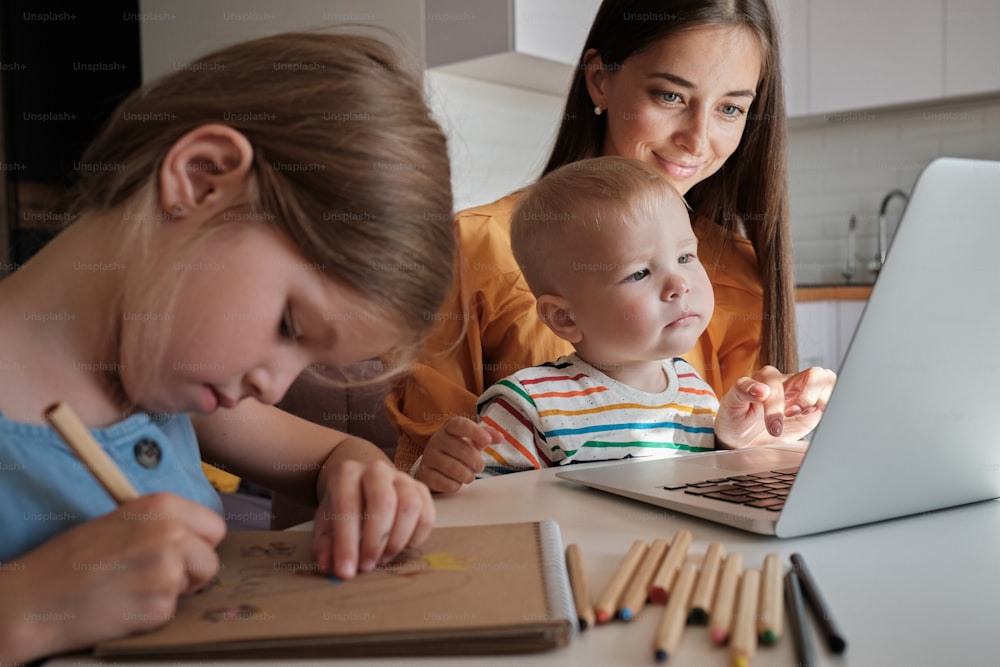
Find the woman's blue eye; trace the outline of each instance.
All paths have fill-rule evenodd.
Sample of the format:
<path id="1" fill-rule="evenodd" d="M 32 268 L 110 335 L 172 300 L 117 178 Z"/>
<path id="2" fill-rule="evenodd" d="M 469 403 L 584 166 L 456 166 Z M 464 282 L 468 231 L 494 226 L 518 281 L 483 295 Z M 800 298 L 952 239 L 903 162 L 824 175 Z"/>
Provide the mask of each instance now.
<path id="1" fill-rule="evenodd" d="M 681 97 L 680 94 L 673 92 L 663 92 L 659 94 L 661 99 L 665 102 L 673 104 L 681 101 Z"/>
<path id="2" fill-rule="evenodd" d="M 625 280 L 625 282 L 637 282 L 650 275 L 650 271 L 647 269 L 643 269 L 628 276 Z"/>
<path id="3" fill-rule="evenodd" d="M 744 109 L 738 106 L 734 105 L 723 105 L 722 110 L 723 114 L 730 117 L 736 118 L 744 115 L 745 111 Z"/>

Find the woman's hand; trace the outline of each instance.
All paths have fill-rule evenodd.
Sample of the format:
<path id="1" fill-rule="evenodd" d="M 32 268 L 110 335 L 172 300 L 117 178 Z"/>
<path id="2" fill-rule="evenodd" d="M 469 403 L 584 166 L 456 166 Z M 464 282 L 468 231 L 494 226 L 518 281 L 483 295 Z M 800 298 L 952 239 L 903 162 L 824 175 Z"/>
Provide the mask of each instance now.
<path id="1" fill-rule="evenodd" d="M 715 424 L 717 447 L 740 448 L 778 442 L 795 442 L 815 428 L 821 418 L 836 382 L 836 374 L 831 370 L 814 366 L 795 374 L 783 374 L 771 366 L 764 366 L 751 376 L 739 379 L 721 400 Z"/>
<path id="2" fill-rule="evenodd" d="M 0 569 L 0 587 L 4 592 L 4 603 L 0 609 L 0 664 L 14 664 L 53 654 L 90 646 L 97 642 L 155 628 L 172 618 L 179 595 L 199 589 L 217 573 L 218 563 L 215 547 L 225 534 L 225 523 L 217 513 L 202 505 L 166 492 L 140 497 L 99 518 L 69 529 Z"/>
<path id="3" fill-rule="evenodd" d="M 333 464 L 333 469 L 326 477 L 313 528 L 313 544 L 317 564 L 321 572 L 331 572 L 343 579 L 351 578 L 359 571 L 370 571 L 378 564 L 390 561 L 408 546 L 417 546 L 426 540 L 433 526 L 435 511 L 430 492 L 425 485 L 397 469 L 386 460 L 344 460 Z"/>
<path id="4" fill-rule="evenodd" d="M 428 442 L 417 468 L 415 478 L 424 482 L 434 492 L 450 493 L 459 490 L 463 485 L 473 482 L 476 475 L 484 469 L 482 452 L 487 446 L 501 443 L 502 437 L 496 430 L 463 417 L 454 417 L 440 429 L 432 435 Z"/>

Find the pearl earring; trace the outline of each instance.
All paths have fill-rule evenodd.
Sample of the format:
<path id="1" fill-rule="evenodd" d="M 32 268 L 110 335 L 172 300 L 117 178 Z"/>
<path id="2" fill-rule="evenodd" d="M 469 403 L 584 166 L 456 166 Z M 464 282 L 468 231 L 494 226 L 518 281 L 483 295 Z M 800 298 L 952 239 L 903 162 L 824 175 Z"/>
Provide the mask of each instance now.
<path id="1" fill-rule="evenodd" d="M 603 111 L 603 108 L 599 105 L 595 105 L 594 110 L 594 114 L 598 116 L 602 115 Z"/>

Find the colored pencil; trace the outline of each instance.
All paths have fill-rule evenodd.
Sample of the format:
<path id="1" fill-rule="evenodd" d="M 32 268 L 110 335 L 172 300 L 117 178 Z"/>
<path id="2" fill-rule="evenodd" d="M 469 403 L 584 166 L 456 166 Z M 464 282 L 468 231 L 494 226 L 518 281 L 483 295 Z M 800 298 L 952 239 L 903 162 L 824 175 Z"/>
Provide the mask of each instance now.
<path id="1" fill-rule="evenodd" d="M 686 529 L 679 529 L 670 545 L 666 556 L 653 580 L 649 594 L 649 599 L 655 604 L 666 604 L 675 578 L 687 556 L 688 550 L 693 539 L 690 531 Z"/>
<path id="2" fill-rule="evenodd" d="M 626 621 L 631 621 L 637 616 L 648 599 L 650 584 L 666 553 L 668 545 L 667 540 L 657 539 L 651 545 L 642 562 L 620 600 L 618 606 L 618 617 Z"/>
<path id="3" fill-rule="evenodd" d="M 596 623 L 604 623 L 610 621 L 614 616 L 618 607 L 618 603 L 624 591 L 630 582 L 648 549 L 648 545 L 642 540 L 636 540 L 623 559 L 616 572 L 598 600 L 595 610 Z"/>
<path id="4" fill-rule="evenodd" d="M 805 598 L 826 640 L 829 649 L 836 654 L 842 654 L 846 649 L 846 640 L 841 634 L 825 601 L 801 554 L 793 553 L 790 557 L 791 562 L 799 578 Z"/>
<path id="5" fill-rule="evenodd" d="M 785 600 L 789 618 L 789 625 L 793 640 L 795 655 L 795 664 L 801 667 L 812 667 L 815 663 L 812 641 L 809 635 L 799 578 L 794 569 L 790 569 L 784 576 L 785 588 Z"/>
<path id="6" fill-rule="evenodd" d="M 656 660 L 660 662 L 666 661 L 675 653 L 683 632 L 686 622 L 688 605 L 698 572 L 697 566 L 692 563 L 686 563 L 683 567 L 674 586 L 655 635 L 654 646 L 654 655 Z"/>
<path id="7" fill-rule="evenodd" d="M 782 635 L 784 614 L 782 588 L 782 564 L 780 555 L 776 553 L 769 553 L 765 558 L 763 568 L 757 629 L 760 642 L 766 645 L 772 645 L 778 641 Z"/>
<path id="8" fill-rule="evenodd" d="M 737 607 L 732 634 L 729 641 L 730 655 L 730 660 L 732 667 L 748 667 L 755 654 L 757 645 L 757 637 L 755 619 L 757 613 L 760 587 L 760 574 L 758 570 L 749 569 L 744 571 L 740 584 Z"/>
<path id="9" fill-rule="evenodd" d="M 706 625 L 708 621 L 723 559 L 725 554 L 725 549 L 721 543 L 711 543 L 708 548 L 701 564 L 699 576 L 690 601 L 687 622 L 693 624 Z"/>
<path id="10" fill-rule="evenodd" d="M 709 636 L 716 645 L 725 645 L 728 641 L 731 630 L 739 581 L 743 570 L 742 557 L 739 553 L 731 553 L 725 559 L 720 576 L 709 620 Z"/>
<path id="11" fill-rule="evenodd" d="M 574 598 L 580 630 L 585 630 L 596 623 L 590 597 L 589 588 L 583 567 L 582 552 L 577 544 L 568 544 L 565 554 L 569 578 Z"/>
<path id="12" fill-rule="evenodd" d="M 70 448 L 118 504 L 137 498 L 139 495 L 120 469 L 96 441 L 68 404 L 57 402 L 45 409 L 44 416 Z"/>

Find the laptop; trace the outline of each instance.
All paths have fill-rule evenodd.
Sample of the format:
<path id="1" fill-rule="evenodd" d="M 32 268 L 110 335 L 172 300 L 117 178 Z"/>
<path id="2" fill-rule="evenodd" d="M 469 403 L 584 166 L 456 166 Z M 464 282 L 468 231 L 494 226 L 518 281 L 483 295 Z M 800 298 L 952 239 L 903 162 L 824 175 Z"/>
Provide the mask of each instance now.
<path id="1" fill-rule="evenodd" d="M 572 465 L 556 474 L 562 479 L 759 534 L 793 537 L 860 525 L 1000 497 L 1000 312 L 1000 162 L 940 157 L 926 166 L 919 176 L 843 362 L 827 409 L 808 444 L 770 445 L 749 450 L 719 451 L 667 459 Z"/>

